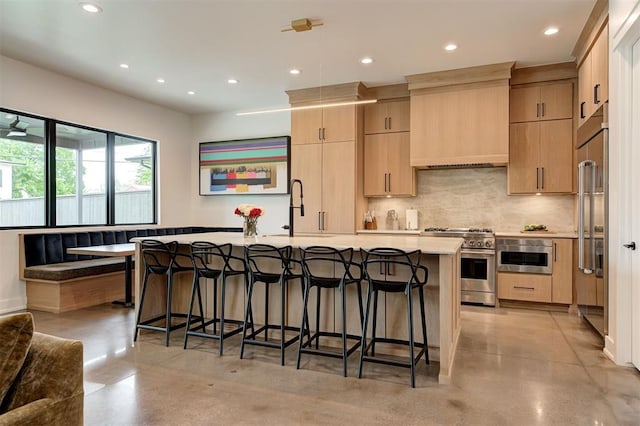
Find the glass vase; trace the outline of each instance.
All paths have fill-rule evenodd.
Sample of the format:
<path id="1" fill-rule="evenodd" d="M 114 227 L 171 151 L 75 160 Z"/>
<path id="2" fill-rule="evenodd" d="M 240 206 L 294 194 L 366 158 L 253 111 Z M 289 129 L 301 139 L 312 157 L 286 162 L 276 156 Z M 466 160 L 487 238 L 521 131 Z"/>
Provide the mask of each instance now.
<path id="1" fill-rule="evenodd" d="M 244 237 L 256 237 L 257 235 L 257 224 L 258 218 L 256 217 L 245 217 L 243 229 L 243 233 Z"/>

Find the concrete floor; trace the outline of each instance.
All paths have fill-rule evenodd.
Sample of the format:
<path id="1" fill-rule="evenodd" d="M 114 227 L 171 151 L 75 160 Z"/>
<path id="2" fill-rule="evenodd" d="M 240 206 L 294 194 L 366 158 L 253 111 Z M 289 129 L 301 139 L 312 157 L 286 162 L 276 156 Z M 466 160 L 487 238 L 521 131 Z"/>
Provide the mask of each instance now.
<path id="1" fill-rule="evenodd" d="M 462 331 L 456 356 L 451 385 L 437 385 L 437 366 L 419 365 L 416 389 L 410 388 L 408 369 L 366 364 L 363 380 L 356 378 L 358 352 L 350 358 L 349 377 L 342 378 L 340 360 L 304 356 L 301 371 L 295 368 L 296 344 L 289 348 L 286 367 L 280 366 L 278 351 L 252 346 L 246 348 L 246 359 L 239 360 L 239 335 L 225 341 L 225 356 L 219 357 L 217 341 L 190 338 L 188 351 L 182 349 L 183 331 L 174 332 L 169 348 L 164 347 L 162 333 L 144 332 L 134 346 L 132 340 L 134 325 L 133 310 L 105 305 L 57 315 L 34 311 L 36 331 L 84 341 L 85 383 L 85 425 L 138 425 L 259 424 L 264 425 L 333 424 L 400 425 L 425 424 L 520 425 L 537 424 L 622 425 L 640 424 L 640 373 L 636 369 L 616 366 L 602 354 L 599 338 L 579 318 L 566 314 L 527 310 L 462 307 Z"/>

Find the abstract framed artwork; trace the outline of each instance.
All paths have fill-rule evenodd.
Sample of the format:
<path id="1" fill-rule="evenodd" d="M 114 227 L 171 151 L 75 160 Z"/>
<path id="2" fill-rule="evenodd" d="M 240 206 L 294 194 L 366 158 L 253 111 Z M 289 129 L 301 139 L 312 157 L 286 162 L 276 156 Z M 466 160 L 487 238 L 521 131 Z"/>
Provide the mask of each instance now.
<path id="1" fill-rule="evenodd" d="M 211 142 L 204 142 L 199 144 L 199 195 L 213 195 L 270 194 L 287 194 L 290 170 L 290 136 L 276 136 L 271 137 Z"/>

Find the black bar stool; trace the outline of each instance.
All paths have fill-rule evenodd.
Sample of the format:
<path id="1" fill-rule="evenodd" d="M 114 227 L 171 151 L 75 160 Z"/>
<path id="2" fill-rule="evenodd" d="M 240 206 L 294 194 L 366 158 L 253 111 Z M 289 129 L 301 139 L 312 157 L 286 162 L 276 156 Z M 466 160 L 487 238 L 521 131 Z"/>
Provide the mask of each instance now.
<path id="1" fill-rule="evenodd" d="M 240 354 L 240 358 L 243 359 L 245 344 L 276 348 L 280 349 L 282 366 L 285 362 L 285 349 L 297 340 L 299 328 L 285 325 L 285 311 L 288 282 L 297 279 L 302 280 L 299 261 L 292 259 L 292 246 L 277 247 L 265 244 L 250 244 L 245 249 L 245 256 L 249 273 L 249 283 Z M 265 308 L 264 325 L 256 329 L 253 328 L 253 322 L 252 297 L 257 283 L 265 283 Z M 280 324 L 273 324 L 269 322 L 269 288 L 273 285 L 280 285 Z M 279 330 L 279 339 L 270 339 L 269 330 Z M 285 336 L 286 331 L 296 331 L 295 336 L 289 339 Z M 251 334 L 247 334 L 249 326 L 252 328 Z M 262 333 L 263 339 L 258 339 Z"/>
<path id="2" fill-rule="evenodd" d="M 242 275 L 245 292 L 248 281 L 245 259 L 232 255 L 232 245 L 228 243 L 219 245 L 209 242 L 197 241 L 190 244 L 191 254 L 194 270 L 194 275 L 187 322 L 191 323 L 196 293 L 200 294 L 200 278 L 213 279 L 213 318 L 205 321 L 185 330 L 184 347 L 186 350 L 189 336 L 195 336 L 219 340 L 219 354 L 223 356 L 223 344 L 225 339 L 241 332 L 244 323 L 242 320 L 226 319 L 225 313 L 227 278 L 235 276 Z M 218 317 L 218 280 L 221 284 L 221 293 L 220 313 Z M 225 332 L 225 324 L 236 325 L 232 329 Z M 208 333 L 205 328 L 210 325 L 214 326 L 212 333 Z M 198 300 L 200 304 L 200 312 L 205 316 L 202 310 L 202 302 Z"/>
<path id="3" fill-rule="evenodd" d="M 304 280 L 304 290 L 303 311 L 299 337 L 299 345 L 297 359 L 297 369 L 300 369 L 301 355 L 305 353 L 336 358 L 341 358 L 343 362 L 343 376 L 347 377 L 347 358 L 361 345 L 361 335 L 347 334 L 346 292 L 348 284 L 357 286 L 360 318 L 360 324 L 363 318 L 362 289 L 361 291 L 362 271 L 360 265 L 353 262 L 353 248 L 339 250 L 331 247 L 321 246 L 313 246 L 300 249 Z M 320 319 L 321 307 L 321 289 L 327 289 L 334 292 L 337 288 L 340 294 L 342 326 L 341 332 L 321 331 Z M 309 297 L 312 287 L 317 287 L 316 298 L 315 332 L 311 334 L 308 318 L 308 311 Z M 341 338 L 341 352 L 320 349 L 319 344 L 320 337 Z M 357 340 L 351 347 L 347 348 L 347 339 Z"/>
<path id="4" fill-rule="evenodd" d="M 427 365 L 429 364 L 428 347 L 423 289 L 428 280 L 428 269 L 420 264 L 421 250 L 416 250 L 408 252 L 393 248 L 376 248 L 368 250 L 361 249 L 363 274 L 367 284 L 367 289 L 366 307 L 363 322 L 363 329 L 358 377 L 361 379 L 364 361 L 411 368 L 411 386 L 415 388 L 415 366 L 424 354 Z M 376 337 L 376 322 L 379 291 L 394 293 L 404 293 L 406 297 L 407 309 L 408 340 Z M 409 361 L 405 362 L 388 359 L 375 354 L 375 343 L 390 343 L 409 347 Z M 418 291 L 423 342 L 415 342 L 413 328 L 413 289 Z M 374 305 L 372 323 L 372 337 L 367 345 L 367 329 L 370 313 L 370 305 L 373 297 Z M 416 356 L 414 348 L 420 349 Z"/>
<path id="5" fill-rule="evenodd" d="M 178 253 L 179 244 L 175 241 L 166 243 L 155 240 L 144 240 L 140 242 L 145 271 L 142 286 L 134 337 L 135 342 L 141 329 L 165 332 L 165 346 L 169 345 L 170 332 L 177 329 L 187 326 L 187 320 L 178 324 L 172 324 L 172 318 L 187 318 L 189 314 L 172 312 L 173 280 L 174 274 L 194 271 L 190 256 Z M 151 274 L 165 275 L 166 279 L 167 294 L 166 314 L 142 321 L 141 320 L 149 278 Z M 198 287 L 198 299 L 201 311 L 201 316 L 190 317 L 189 321 L 199 321 L 204 322 L 202 315 L 202 303 L 201 294 Z M 164 326 L 152 324 L 164 319 Z"/>

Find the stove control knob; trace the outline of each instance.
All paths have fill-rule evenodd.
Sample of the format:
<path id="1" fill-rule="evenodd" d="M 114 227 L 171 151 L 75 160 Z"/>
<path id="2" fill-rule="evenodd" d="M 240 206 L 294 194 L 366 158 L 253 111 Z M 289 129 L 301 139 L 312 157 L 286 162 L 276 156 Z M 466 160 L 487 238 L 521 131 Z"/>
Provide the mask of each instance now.
<path id="1" fill-rule="evenodd" d="M 492 242 L 490 241 L 486 241 L 485 243 L 485 247 L 489 248 L 492 247 Z"/>
<path id="2" fill-rule="evenodd" d="M 470 247 L 474 247 L 475 245 L 475 241 L 471 240 L 468 242 L 468 244 Z"/>

